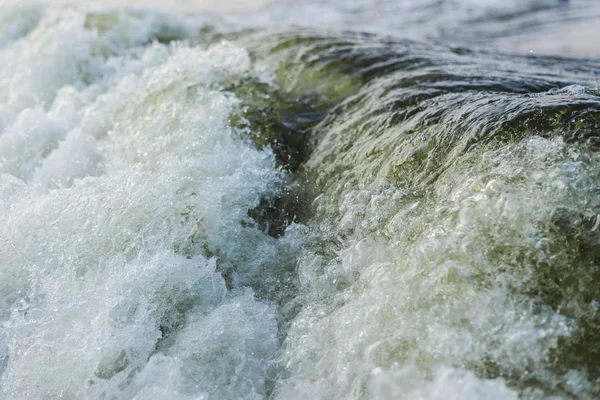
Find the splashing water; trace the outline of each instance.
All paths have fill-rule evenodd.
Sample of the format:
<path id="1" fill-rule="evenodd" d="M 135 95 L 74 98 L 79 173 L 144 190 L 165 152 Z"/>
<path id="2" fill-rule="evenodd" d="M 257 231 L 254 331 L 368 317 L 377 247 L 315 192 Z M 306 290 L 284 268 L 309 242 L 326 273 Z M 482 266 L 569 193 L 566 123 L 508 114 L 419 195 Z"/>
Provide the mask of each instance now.
<path id="1" fill-rule="evenodd" d="M 263 17 L 243 22 L 237 17 L 175 16 L 154 11 L 63 6 L 5 0 L 0 7 L 0 226 L 0 399 L 258 399 L 262 398 L 501 399 L 593 399 L 600 394 L 600 183 L 598 62 L 591 60 L 511 55 L 422 39 L 418 43 L 390 36 L 314 28 L 280 29 L 277 6 L 254 14 Z M 521 7 L 492 1 L 483 7 L 464 1 L 457 21 L 495 20 Z M 357 15 L 334 2 L 327 5 L 345 16 L 339 28 Z M 557 4 L 538 2 L 527 10 L 546 12 Z"/>

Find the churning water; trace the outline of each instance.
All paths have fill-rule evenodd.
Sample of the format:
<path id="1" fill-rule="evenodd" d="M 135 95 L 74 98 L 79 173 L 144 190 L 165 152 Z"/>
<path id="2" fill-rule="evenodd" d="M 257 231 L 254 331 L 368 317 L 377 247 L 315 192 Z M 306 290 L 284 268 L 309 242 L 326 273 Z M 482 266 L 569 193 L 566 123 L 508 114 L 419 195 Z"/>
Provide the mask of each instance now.
<path id="1" fill-rule="evenodd" d="M 503 47 L 511 37 L 527 37 L 529 23 L 587 21 L 598 11 L 587 2 L 542 1 L 315 1 L 287 8 L 280 5 L 240 16 L 176 15 L 140 9 L 53 5 L 23 0 L 3 0 L 0 11 L 0 399 L 26 399 L 593 399 L 600 395 L 600 63 L 593 59 L 511 54 Z"/>

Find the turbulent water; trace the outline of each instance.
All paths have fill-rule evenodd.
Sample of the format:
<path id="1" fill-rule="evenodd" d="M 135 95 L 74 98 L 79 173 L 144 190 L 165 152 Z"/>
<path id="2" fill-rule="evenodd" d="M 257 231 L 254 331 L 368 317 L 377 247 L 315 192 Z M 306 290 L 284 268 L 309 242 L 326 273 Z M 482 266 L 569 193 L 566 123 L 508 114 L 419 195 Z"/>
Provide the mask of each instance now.
<path id="1" fill-rule="evenodd" d="M 501 46 L 509 27 L 562 14 L 579 13 L 582 22 L 595 13 L 582 2 L 545 1 L 315 2 L 287 10 L 282 5 L 243 16 L 175 15 L 140 9 L 50 5 L 21 0 L 0 1 L 0 379 L 0 399 L 592 399 L 600 396 L 600 64 L 596 59 L 512 54 Z"/>

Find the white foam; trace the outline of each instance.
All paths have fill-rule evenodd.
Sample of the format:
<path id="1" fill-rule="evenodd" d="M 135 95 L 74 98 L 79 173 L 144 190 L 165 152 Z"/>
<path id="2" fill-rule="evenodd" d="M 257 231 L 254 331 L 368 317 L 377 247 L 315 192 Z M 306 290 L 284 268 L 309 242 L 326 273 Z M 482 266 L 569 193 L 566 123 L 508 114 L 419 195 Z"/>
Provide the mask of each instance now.
<path id="1" fill-rule="evenodd" d="M 488 360 L 499 369 L 517 374 L 529 374 L 550 385 L 572 382 L 571 393 L 579 396 L 591 387 L 583 370 L 562 376 L 549 371 L 546 358 L 557 348 L 559 339 L 569 337 L 576 327 L 576 322 L 532 297 L 518 293 L 535 286 L 535 269 L 561 256 L 542 244 L 551 240 L 543 230 L 557 207 L 595 207 L 582 199 L 591 197 L 594 163 L 572 162 L 566 145 L 559 139 L 532 138 L 482 155 L 473 152 L 444 171 L 428 198 L 416 198 L 367 173 L 362 177 L 332 183 L 325 195 L 330 200 L 321 204 L 313 227 L 320 229 L 319 237 L 338 237 L 337 256 L 331 259 L 322 256 L 320 250 L 306 250 L 298 265 L 306 305 L 293 322 L 284 346 L 283 360 L 291 374 L 279 387 L 279 398 L 405 398 L 412 399 L 483 398 L 514 399 L 518 396 L 502 382 L 477 377 L 466 370 L 479 368 Z"/>
<path id="2" fill-rule="evenodd" d="M 257 301 L 250 289 L 229 291 L 216 265 L 217 261 L 234 265 L 240 282 L 260 264 L 263 252 L 251 257 L 256 248 L 277 245 L 250 222 L 246 212 L 275 191 L 281 179 L 270 150 L 259 151 L 242 142 L 227 122 L 237 100 L 216 89 L 219 85 L 240 78 L 251 69 L 247 51 L 226 42 L 202 51 L 180 43 L 171 46 L 155 43 L 142 50 L 126 50 L 152 38 L 157 29 L 147 29 L 148 19 L 108 15 L 114 26 L 105 32 L 88 28 L 85 14 L 74 10 L 48 12 L 29 35 L 4 49 L 2 56 L 14 60 L 10 68 L 2 69 L 2 105 L 6 126 L 0 137 L 0 217 L 3 223 L 0 229 L 0 315 L 3 326 L 0 336 L 0 395 L 12 399 L 85 398 L 203 398 L 261 398 L 266 394 L 265 377 L 278 342 L 274 307 Z M 131 28 L 138 36 L 114 38 Z"/>
<path id="3" fill-rule="evenodd" d="M 317 216 L 310 227 L 292 225 L 283 238 L 273 239 L 257 228 L 247 214 L 264 197 L 274 196 L 285 179 L 269 149 L 259 150 L 242 141 L 229 123 L 239 101 L 221 88 L 254 73 L 247 50 L 227 41 L 204 49 L 182 41 L 167 46 L 155 40 L 160 37 L 184 39 L 200 28 L 189 21 L 146 11 L 40 7 L 36 3 L 4 2 L 14 23 L 0 33 L 0 166 L 0 399 L 153 398 L 265 398 L 273 384 L 278 398 L 516 399 L 516 391 L 501 379 L 486 379 L 485 364 L 518 374 L 530 374 L 541 383 L 560 384 L 574 396 L 587 394 L 592 386 L 583 370 L 572 370 L 561 376 L 547 369 L 547 356 L 574 331 L 574 321 L 514 289 L 535 279 L 531 266 L 510 257 L 533 250 L 541 263 L 555 256 L 539 229 L 559 206 L 593 209 L 589 184 L 581 184 L 598 161 L 573 162 L 573 150 L 559 139 L 535 138 L 485 153 L 470 152 L 442 174 L 426 198 L 391 185 L 384 175 L 373 178 L 369 160 L 355 159 L 362 164 L 316 201 Z M 269 278 L 262 274 L 291 263 L 297 254 L 298 298 L 292 305 L 304 305 L 293 321 L 281 321 L 275 307 L 245 286 Z M 352 23 L 363 2 L 317 8 L 325 26 Z M 278 323 L 292 324 L 282 349 L 278 347 Z M 268 383 L 282 363 L 285 379 Z M 579 94 L 581 88 L 569 87 L 558 95 Z"/>
<path id="4" fill-rule="evenodd" d="M 25 35 L 34 28 L 42 16 L 44 8 L 42 2 L 37 0 L 0 0 L 0 48 L 13 41 Z"/>

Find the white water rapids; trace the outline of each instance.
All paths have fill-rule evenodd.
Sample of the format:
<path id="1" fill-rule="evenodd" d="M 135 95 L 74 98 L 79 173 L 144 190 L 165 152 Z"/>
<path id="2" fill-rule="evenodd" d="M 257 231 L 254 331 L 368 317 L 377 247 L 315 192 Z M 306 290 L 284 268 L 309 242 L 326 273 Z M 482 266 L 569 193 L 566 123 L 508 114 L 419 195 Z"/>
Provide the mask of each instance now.
<path id="1" fill-rule="evenodd" d="M 231 121 L 240 111 L 242 100 L 225 88 L 254 77 L 274 83 L 271 61 L 256 61 L 244 44 L 226 38 L 203 46 L 192 41 L 210 17 L 188 17 L 144 10 L 99 12 L 103 6 L 66 7 L 25 0 L 0 0 L 0 399 L 316 399 L 361 398 L 445 400 L 543 398 L 548 394 L 534 384 L 524 389 L 478 372 L 482 360 L 493 359 L 495 368 L 533 377 L 540 386 L 559 381 L 561 389 L 553 398 L 590 398 L 596 384 L 583 367 L 555 373 L 547 366 L 550 352 L 577 328 L 572 319 L 513 290 L 535 279 L 529 267 L 513 270 L 510 249 L 534 249 L 540 264 L 567 257 L 543 237 L 540 228 L 560 207 L 594 212 L 600 203 L 595 190 L 599 153 L 586 156 L 559 137 L 530 137 L 490 150 L 475 150 L 450 165 L 427 193 L 416 196 L 384 179 L 395 166 L 369 164 L 385 147 L 347 153 L 339 162 L 357 166 L 354 171 L 328 161 L 345 151 L 345 120 L 336 120 L 305 166 L 328 190 L 313 202 L 316 218 L 310 224 L 292 223 L 279 238 L 268 234 L 247 212 L 281 193 L 292 173 L 279 167 L 270 147 L 255 147 Z M 287 322 L 275 298 L 255 289 L 292 264 L 295 272 L 297 307 Z M 582 89 L 571 85 L 556 96 L 577 96 Z M 238 15 L 218 21 L 227 27 L 244 19 Z M 581 313 L 600 308 L 596 299 Z M 258 18 L 243 25 L 254 27 L 264 22 Z"/>

